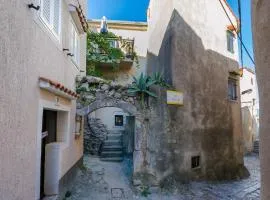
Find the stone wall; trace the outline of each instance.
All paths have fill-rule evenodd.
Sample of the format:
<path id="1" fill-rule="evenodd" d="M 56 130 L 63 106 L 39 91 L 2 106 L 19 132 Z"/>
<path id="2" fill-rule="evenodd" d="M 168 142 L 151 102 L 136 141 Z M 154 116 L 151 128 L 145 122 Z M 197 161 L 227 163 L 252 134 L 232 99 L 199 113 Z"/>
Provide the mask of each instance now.
<path id="1" fill-rule="evenodd" d="M 211 24 L 212 20 L 201 23 L 198 17 L 207 18 L 206 13 L 198 11 L 192 2 L 175 1 L 170 13 L 166 13 L 166 20 L 170 14 L 167 25 L 161 14 L 161 20 L 156 20 L 149 47 L 147 72 L 151 74 L 158 71 L 164 74 L 167 81 L 178 91 L 182 91 L 184 95 L 184 107 L 166 105 L 166 90 L 156 89 L 159 98 L 150 100 L 151 113 L 149 121 L 149 132 L 147 136 L 147 161 L 146 166 L 147 172 L 161 182 L 169 177 L 173 177 L 179 180 L 202 179 L 219 180 L 239 178 L 248 174 L 244 167 L 243 158 L 243 146 L 241 124 L 240 100 L 232 101 L 228 99 L 228 79 L 233 73 L 238 71 L 238 63 L 234 56 L 227 56 L 226 45 L 221 41 L 226 41 L 226 17 L 216 8 L 212 12 L 221 19 L 221 24 Z M 191 169 L 191 160 L 192 156 L 200 156 L 200 168 Z M 206 0 L 201 2 L 200 10 L 213 9 L 210 2 Z M 212 25 L 215 25 L 215 30 L 208 35 L 204 35 Z M 196 11 L 197 18 L 186 14 L 185 9 L 190 13 Z M 210 47 L 215 40 L 215 46 L 206 50 L 206 46 Z M 158 49 L 156 41 L 162 41 Z M 225 48 L 217 51 L 215 49 L 220 47 Z M 239 76 L 233 75 L 238 82 Z M 164 34 L 160 27 L 165 27 Z M 238 87 L 238 97 L 240 96 Z"/>
<path id="2" fill-rule="evenodd" d="M 106 139 L 108 132 L 105 125 L 102 123 L 100 119 L 93 118 L 92 119 L 90 115 L 88 115 L 85 120 L 84 133 L 84 152 L 85 154 L 98 155 L 101 153 L 102 144 Z"/>
<path id="3" fill-rule="evenodd" d="M 266 200 L 270 199 L 270 172 L 269 168 L 270 164 L 270 156 L 269 152 L 270 136 L 269 132 L 270 128 L 270 109 L 269 104 L 270 96 L 269 98 L 270 84 L 270 67 L 269 69 L 270 59 L 269 53 L 270 51 L 270 28 L 269 24 L 270 18 L 270 4 L 269 0 L 252 0 L 253 24 L 253 32 L 255 55 L 256 67 L 256 71 L 258 83 L 259 90 L 260 108 L 260 147 L 261 169 L 261 181 L 262 185 L 261 190 L 261 199 Z"/>

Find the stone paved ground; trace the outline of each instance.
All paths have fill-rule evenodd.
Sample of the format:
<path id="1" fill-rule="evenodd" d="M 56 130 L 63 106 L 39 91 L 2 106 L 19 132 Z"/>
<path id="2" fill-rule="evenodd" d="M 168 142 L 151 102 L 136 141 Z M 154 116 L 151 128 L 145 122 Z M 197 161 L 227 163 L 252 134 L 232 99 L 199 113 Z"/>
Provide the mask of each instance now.
<path id="1" fill-rule="evenodd" d="M 84 160 L 85 168 L 80 171 L 70 190 L 72 195 L 66 200 L 131 200 L 135 199 L 144 200 L 260 200 L 260 176 L 259 159 L 257 155 L 250 155 L 245 157 L 245 165 L 249 170 L 251 175 L 248 179 L 236 181 L 217 183 L 195 182 L 179 185 L 169 191 L 156 188 L 148 189 L 152 193 L 147 197 L 143 197 L 141 191 L 139 192 L 132 187 L 130 178 L 131 172 L 130 168 L 131 164 L 128 159 L 122 163 L 117 163 L 103 162 L 96 158 L 85 156 Z M 148 192 L 148 190 L 144 188 L 144 192 Z"/>

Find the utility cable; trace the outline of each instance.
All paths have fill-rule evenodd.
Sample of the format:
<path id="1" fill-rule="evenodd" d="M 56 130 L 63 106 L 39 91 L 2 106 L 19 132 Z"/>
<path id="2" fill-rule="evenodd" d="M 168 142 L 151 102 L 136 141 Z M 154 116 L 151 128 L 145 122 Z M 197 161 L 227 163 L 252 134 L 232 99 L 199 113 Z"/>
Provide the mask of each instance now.
<path id="1" fill-rule="evenodd" d="M 242 14 L 241 5 L 241 0 L 238 0 L 238 9 L 240 24 L 240 38 L 243 39 L 242 34 L 242 16 L 241 12 Z M 240 54 L 241 66 L 243 69 L 243 48 L 242 43 L 240 49 Z"/>
<path id="2" fill-rule="evenodd" d="M 237 36 L 241 43 L 241 44 L 243 47 L 248 56 L 254 65 L 255 67 L 255 62 L 251 55 L 247 49 L 245 45 L 242 40 L 242 37 L 241 39 L 237 30 L 229 16 L 229 15 L 226 10 L 222 2 L 220 1 L 222 0 L 219 0 L 220 3 L 226 15 L 234 29 L 235 33 L 236 31 Z"/>

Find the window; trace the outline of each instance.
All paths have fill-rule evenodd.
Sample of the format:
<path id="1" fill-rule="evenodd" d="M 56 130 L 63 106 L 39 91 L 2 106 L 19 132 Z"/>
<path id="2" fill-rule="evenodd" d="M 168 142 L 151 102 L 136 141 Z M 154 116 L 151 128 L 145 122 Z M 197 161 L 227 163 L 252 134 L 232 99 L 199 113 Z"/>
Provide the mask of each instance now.
<path id="1" fill-rule="evenodd" d="M 123 115 L 115 115 L 115 126 L 123 126 L 123 122 L 124 124 L 123 119 Z"/>
<path id="2" fill-rule="evenodd" d="M 227 33 L 227 50 L 232 53 L 234 53 L 234 40 L 235 38 L 234 33 L 228 30 Z"/>
<path id="3" fill-rule="evenodd" d="M 228 83 L 228 94 L 229 100 L 237 100 L 237 81 L 235 79 L 229 78 Z"/>
<path id="4" fill-rule="evenodd" d="M 119 45 L 117 40 L 109 40 L 109 44 L 111 48 L 119 48 Z"/>
<path id="5" fill-rule="evenodd" d="M 253 85 L 253 78 L 251 78 L 251 85 Z"/>
<path id="6" fill-rule="evenodd" d="M 54 34 L 58 39 L 60 35 L 60 16 L 61 0 L 41 0 L 41 13 L 40 15 L 42 20 L 53 34 Z"/>
<path id="7" fill-rule="evenodd" d="M 70 52 L 73 54 L 72 59 L 76 65 L 79 65 L 80 61 L 79 63 L 80 55 L 80 38 L 76 28 L 74 24 L 71 21 L 71 26 L 70 43 Z"/>
<path id="8" fill-rule="evenodd" d="M 200 156 L 193 156 L 191 159 L 191 167 L 192 169 L 200 167 Z"/>

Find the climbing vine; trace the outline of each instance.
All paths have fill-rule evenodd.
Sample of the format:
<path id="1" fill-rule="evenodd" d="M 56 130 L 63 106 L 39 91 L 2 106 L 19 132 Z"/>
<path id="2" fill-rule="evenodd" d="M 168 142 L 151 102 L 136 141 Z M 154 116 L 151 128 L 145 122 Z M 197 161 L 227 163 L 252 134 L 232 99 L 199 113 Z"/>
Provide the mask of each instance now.
<path id="1" fill-rule="evenodd" d="M 127 57 L 122 49 L 126 49 L 131 48 L 129 42 L 111 32 L 103 33 L 99 33 L 91 31 L 87 33 L 87 75 L 98 76 L 98 77 L 102 76 L 102 72 L 98 70 L 97 66 L 102 63 L 107 63 L 111 64 L 114 69 L 117 69 L 122 60 L 123 60 Z M 138 57 L 137 55 L 133 50 L 131 57 L 137 64 L 138 66 Z M 113 45 L 111 45 L 115 42 L 118 42 L 119 46 Z"/>

